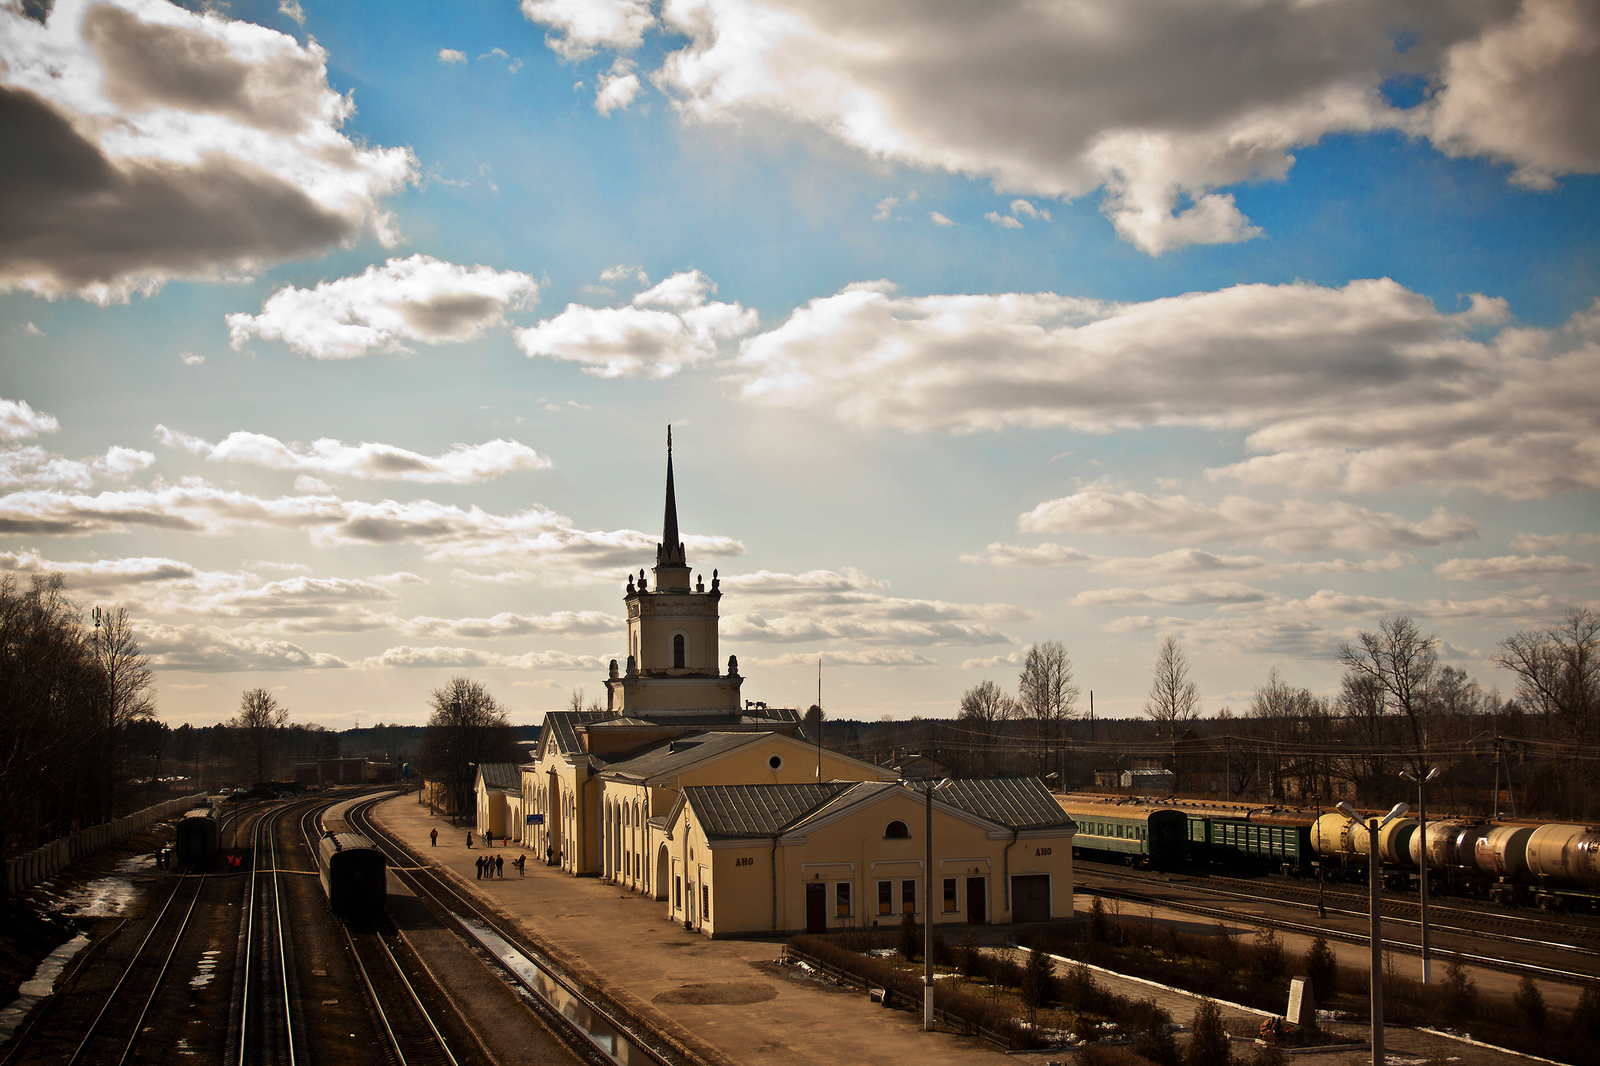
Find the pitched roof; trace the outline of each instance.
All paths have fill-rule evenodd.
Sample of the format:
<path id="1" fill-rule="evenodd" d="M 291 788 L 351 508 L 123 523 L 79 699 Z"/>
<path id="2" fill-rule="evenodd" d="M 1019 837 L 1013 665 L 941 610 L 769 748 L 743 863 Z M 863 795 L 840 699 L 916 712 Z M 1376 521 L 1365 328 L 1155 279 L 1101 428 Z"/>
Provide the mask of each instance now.
<path id="1" fill-rule="evenodd" d="M 577 726 L 618 717 L 611 711 L 552 711 L 546 713 L 542 729 L 542 735 L 548 735 L 554 751 L 561 754 L 569 754 L 583 750 L 577 732 Z"/>
<path id="2" fill-rule="evenodd" d="M 479 765 L 478 770 L 486 788 L 520 792 L 520 765 L 512 763 L 486 763 Z"/>
<path id="3" fill-rule="evenodd" d="M 985 778 L 952 780 L 935 793 L 935 800 L 941 800 L 977 816 L 1015 830 L 1064 827 L 1071 824 L 1071 820 L 1038 777 L 1024 778 Z"/>
<path id="4" fill-rule="evenodd" d="M 834 799 L 841 793 L 856 787 L 855 783 L 690 786 L 684 789 L 685 801 L 693 807 L 705 834 L 712 838 L 771 836 L 778 834 Z"/>
<path id="5" fill-rule="evenodd" d="M 641 781 L 679 771 L 683 768 L 760 741 L 765 734 L 748 732 L 708 732 L 694 733 L 657 743 L 639 754 L 609 764 L 604 771 L 606 776 L 616 775 Z"/>

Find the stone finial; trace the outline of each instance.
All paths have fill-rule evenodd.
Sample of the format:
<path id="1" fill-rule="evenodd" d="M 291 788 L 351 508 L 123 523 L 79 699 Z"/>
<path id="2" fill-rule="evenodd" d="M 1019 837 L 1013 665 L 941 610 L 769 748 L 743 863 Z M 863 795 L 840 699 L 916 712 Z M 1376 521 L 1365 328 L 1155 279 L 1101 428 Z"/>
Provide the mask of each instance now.
<path id="1" fill-rule="evenodd" d="M 712 590 L 715 591 L 719 590 L 720 582 L 718 574 L 718 570 L 714 569 L 713 573 Z"/>
<path id="2" fill-rule="evenodd" d="M 736 655 L 730 655 L 728 660 L 727 673 L 728 677 L 739 677 L 738 664 Z"/>
<path id="3" fill-rule="evenodd" d="M 609 667 L 609 678 L 616 679 L 619 675 L 619 667 L 618 660 L 614 658 L 610 660 Z"/>
<path id="4" fill-rule="evenodd" d="M 627 595 L 633 595 L 636 593 L 636 589 L 633 576 L 630 574 L 628 579 L 627 588 Z"/>
<path id="5" fill-rule="evenodd" d="M 637 661 L 635 656 L 631 654 L 627 656 L 626 665 L 626 670 L 627 676 L 631 677 L 636 676 L 638 672 Z"/>
<path id="6" fill-rule="evenodd" d="M 638 582 L 638 589 L 640 593 L 648 592 L 648 582 L 643 570 L 641 569 Z"/>
<path id="7" fill-rule="evenodd" d="M 703 576 L 696 574 L 696 592 L 701 593 L 705 592 L 703 580 Z"/>

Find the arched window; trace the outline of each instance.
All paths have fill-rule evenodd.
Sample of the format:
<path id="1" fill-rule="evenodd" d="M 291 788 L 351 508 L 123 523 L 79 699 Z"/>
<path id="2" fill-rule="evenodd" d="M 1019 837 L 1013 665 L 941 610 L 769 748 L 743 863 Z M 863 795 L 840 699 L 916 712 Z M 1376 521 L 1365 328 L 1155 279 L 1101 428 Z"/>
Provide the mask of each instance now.
<path id="1" fill-rule="evenodd" d="M 673 663 L 675 669 L 685 669 L 687 657 L 687 642 L 685 634 L 679 633 L 673 636 Z"/>
<path id="2" fill-rule="evenodd" d="M 911 835 L 908 827 L 905 822 L 898 820 L 893 820 L 886 827 L 884 835 L 886 839 L 909 839 Z"/>

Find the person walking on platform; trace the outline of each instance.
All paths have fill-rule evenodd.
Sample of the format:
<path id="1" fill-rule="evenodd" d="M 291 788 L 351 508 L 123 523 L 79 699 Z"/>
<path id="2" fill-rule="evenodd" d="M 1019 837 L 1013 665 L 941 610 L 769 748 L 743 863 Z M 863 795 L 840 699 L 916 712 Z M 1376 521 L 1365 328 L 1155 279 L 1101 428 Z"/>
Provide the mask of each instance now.
<path id="1" fill-rule="evenodd" d="M 492 829 L 484 831 L 485 846 L 492 849 L 493 845 L 494 835 Z"/>
<path id="2" fill-rule="evenodd" d="M 469 828 L 466 835 L 466 848 L 471 849 L 473 845 L 472 840 L 472 832 Z"/>
<path id="3" fill-rule="evenodd" d="M 515 864 L 518 869 L 520 876 L 525 877 L 525 870 L 526 854 L 520 856 L 515 860 Z"/>
<path id="4" fill-rule="evenodd" d="M 481 880 L 483 875 L 483 868 L 484 862 L 483 857 L 479 856 L 475 862 L 477 873 L 477 878 Z"/>
<path id="5" fill-rule="evenodd" d="M 435 847 L 437 846 L 438 832 L 437 828 L 430 829 L 430 835 L 431 845 Z"/>
<path id="6" fill-rule="evenodd" d="M 503 879 L 503 875 L 504 857 L 503 856 L 496 856 L 494 861 L 496 875 L 501 879 Z"/>

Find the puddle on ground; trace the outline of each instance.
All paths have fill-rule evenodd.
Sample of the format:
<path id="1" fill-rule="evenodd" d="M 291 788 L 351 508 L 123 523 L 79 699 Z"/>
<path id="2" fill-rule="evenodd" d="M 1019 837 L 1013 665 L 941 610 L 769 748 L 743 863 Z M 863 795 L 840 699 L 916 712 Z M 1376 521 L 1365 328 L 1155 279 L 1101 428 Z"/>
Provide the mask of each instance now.
<path id="1" fill-rule="evenodd" d="M 197 990 L 205 988 L 214 978 L 217 965 L 221 954 L 220 950 L 211 950 L 203 953 L 198 963 L 196 975 L 190 979 L 189 984 L 192 989 Z"/>
<path id="2" fill-rule="evenodd" d="M 76 917 L 120 917 L 139 899 L 140 889 L 129 881 L 127 875 L 121 874 L 97 879 L 60 894 L 53 905 L 64 914 Z"/>
<path id="3" fill-rule="evenodd" d="M 0 1045 L 9 1042 L 18 1026 L 35 1005 L 51 994 L 55 981 L 72 957 L 89 943 L 87 935 L 80 934 L 57 948 L 39 964 L 31 978 L 20 986 L 18 998 L 0 1012 Z"/>

